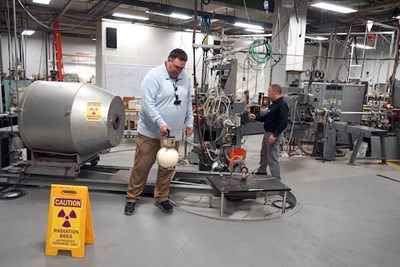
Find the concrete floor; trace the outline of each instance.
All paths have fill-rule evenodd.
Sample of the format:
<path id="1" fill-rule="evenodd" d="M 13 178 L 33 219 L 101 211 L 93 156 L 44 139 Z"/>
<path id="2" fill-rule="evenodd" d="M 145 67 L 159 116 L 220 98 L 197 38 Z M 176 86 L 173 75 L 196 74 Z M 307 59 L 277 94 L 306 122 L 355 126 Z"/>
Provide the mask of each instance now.
<path id="1" fill-rule="evenodd" d="M 387 177 L 400 181 L 400 170 L 389 166 L 378 164 L 374 161 L 356 161 L 357 166 L 348 166 L 349 153 L 333 162 L 323 162 L 307 157 L 281 158 L 282 181 L 291 188 L 301 204 L 297 212 L 276 219 L 256 221 L 231 221 L 206 218 L 175 209 L 173 214 L 164 214 L 155 206 L 152 198 L 143 197 L 134 216 L 126 216 L 122 213 L 125 202 L 124 193 L 90 191 L 90 195 L 95 241 L 95 245 L 86 245 L 85 255 L 83 259 L 72 258 L 68 253 L 61 253 L 55 257 L 44 256 L 45 249 L 49 196 L 49 188 L 25 188 L 27 195 L 16 200 L 0 200 L 0 267 L 19 266 L 182 266 L 187 267 L 242 266 L 400 266 L 400 183 L 383 177 Z M 121 146 L 102 156 L 99 164 L 107 165 L 130 166 L 133 159 L 134 139 L 125 139 Z M 244 145 L 248 156 L 246 163 L 250 169 L 257 167 L 261 136 L 250 136 Z M 189 164 L 180 168 L 193 169 Z"/>

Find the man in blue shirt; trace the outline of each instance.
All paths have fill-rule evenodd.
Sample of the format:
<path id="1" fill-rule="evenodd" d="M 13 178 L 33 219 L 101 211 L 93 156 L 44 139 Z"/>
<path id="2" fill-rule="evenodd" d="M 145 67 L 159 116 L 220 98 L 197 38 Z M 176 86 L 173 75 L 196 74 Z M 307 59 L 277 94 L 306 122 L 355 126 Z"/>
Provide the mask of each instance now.
<path id="1" fill-rule="evenodd" d="M 181 49 L 174 49 L 170 53 L 166 61 L 148 72 L 141 83 L 142 87 L 141 109 L 139 114 L 138 133 L 134 163 L 129 182 L 126 197 L 127 201 L 124 212 L 127 215 L 133 215 L 136 211 L 135 207 L 145 186 L 149 172 L 156 159 L 156 155 L 160 147 L 160 137 L 169 133 L 176 138 L 176 149 L 178 149 L 182 134 L 183 126 L 186 126 L 185 132 L 187 137 L 193 134 L 193 121 L 192 106 L 189 79 L 187 75 L 183 70 L 187 61 L 187 54 Z M 173 207 L 168 199 L 170 187 L 170 182 L 174 171 L 158 166 L 157 179 L 154 191 L 154 197 L 157 205 L 165 212 L 169 213 L 173 211 Z"/>
<path id="2" fill-rule="evenodd" d="M 254 120 L 264 122 L 264 128 L 265 132 L 260 155 L 260 165 L 256 174 L 267 174 L 267 166 L 269 166 L 272 177 L 279 179 L 281 179 L 280 175 L 279 156 L 279 145 L 283 138 L 282 132 L 287 128 L 289 109 L 287 104 L 283 99 L 281 86 L 277 84 L 272 84 L 268 89 L 268 95 L 272 102 L 268 107 L 268 111 L 265 116 L 261 116 L 250 113 L 248 116 L 250 120 Z"/>

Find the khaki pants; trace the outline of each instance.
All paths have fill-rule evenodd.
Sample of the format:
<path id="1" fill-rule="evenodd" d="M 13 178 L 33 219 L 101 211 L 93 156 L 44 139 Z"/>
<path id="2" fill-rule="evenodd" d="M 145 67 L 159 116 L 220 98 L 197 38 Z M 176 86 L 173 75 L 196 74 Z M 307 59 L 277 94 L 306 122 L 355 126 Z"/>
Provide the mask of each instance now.
<path id="1" fill-rule="evenodd" d="M 130 177 L 126 198 L 128 202 L 137 202 L 140 198 L 140 196 L 144 188 L 151 168 L 156 160 L 157 153 L 160 148 L 160 139 L 153 139 L 140 134 L 137 138 L 134 165 Z M 170 170 L 166 169 L 160 166 L 158 166 L 157 178 L 154 193 L 154 197 L 157 203 L 160 203 L 168 199 L 169 194 L 171 178 L 176 169 Z M 179 146 L 178 142 L 176 142 L 176 148 L 178 151 Z"/>

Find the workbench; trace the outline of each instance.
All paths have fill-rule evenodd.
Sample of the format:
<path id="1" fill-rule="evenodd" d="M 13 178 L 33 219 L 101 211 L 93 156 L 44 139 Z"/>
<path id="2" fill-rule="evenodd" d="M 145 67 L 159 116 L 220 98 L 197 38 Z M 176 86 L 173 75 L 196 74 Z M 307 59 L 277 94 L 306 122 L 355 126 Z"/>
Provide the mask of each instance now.
<path id="1" fill-rule="evenodd" d="M 381 159 L 383 164 L 387 164 L 386 149 L 386 139 L 388 136 L 388 132 L 385 130 L 370 127 L 359 125 L 355 125 L 349 124 L 345 122 L 334 122 L 334 126 L 336 130 L 342 131 L 347 133 L 350 147 L 353 151 L 350 160 L 348 164 L 351 165 L 355 165 L 355 159 Z M 369 138 L 372 136 L 379 136 L 380 140 L 381 157 L 376 158 L 370 157 L 357 157 L 357 155 L 364 137 Z M 357 141 L 354 147 L 353 143 L 353 135 L 357 137 Z"/>
<path id="2" fill-rule="evenodd" d="M 262 175 L 253 175 L 253 174 L 246 178 L 247 179 L 242 180 L 237 177 L 233 176 L 213 176 L 207 177 L 213 188 L 217 191 L 220 196 L 220 218 L 223 218 L 224 208 L 224 202 L 225 196 L 229 193 L 238 193 L 261 192 L 283 192 L 282 208 L 281 212 L 285 213 L 286 206 L 287 200 L 287 193 L 292 189 L 287 186 L 283 184 L 280 180 L 272 177 L 266 177 Z"/>

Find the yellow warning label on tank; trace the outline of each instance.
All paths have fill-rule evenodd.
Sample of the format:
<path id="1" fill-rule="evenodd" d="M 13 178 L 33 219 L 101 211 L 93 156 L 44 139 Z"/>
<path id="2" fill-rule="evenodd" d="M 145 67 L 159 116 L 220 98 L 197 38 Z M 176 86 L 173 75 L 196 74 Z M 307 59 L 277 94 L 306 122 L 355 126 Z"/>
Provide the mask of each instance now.
<path id="1" fill-rule="evenodd" d="M 87 102 L 86 117 L 86 121 L 100 121 L 101 119 L 101 115 L 102 107 L 101 102 Z"/>

